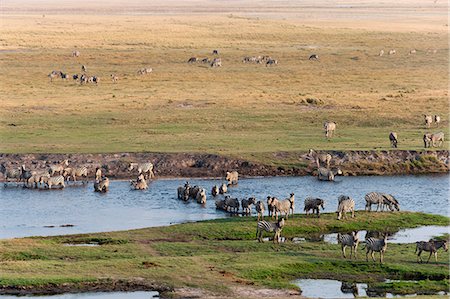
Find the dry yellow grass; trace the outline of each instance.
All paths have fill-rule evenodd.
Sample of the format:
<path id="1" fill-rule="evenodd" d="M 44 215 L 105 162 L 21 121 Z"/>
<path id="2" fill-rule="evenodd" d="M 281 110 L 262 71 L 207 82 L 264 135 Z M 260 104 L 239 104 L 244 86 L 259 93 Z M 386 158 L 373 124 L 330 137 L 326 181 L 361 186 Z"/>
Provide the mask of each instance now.
<path id="1" fill-rule="evenodd" d="M 77 11 L 63 15 L 45 14 L 6 14 L 2 16 L 0 51 L 2 71 L 0 75 L 0 97 L 2 108 L 0 112 L 0 152 L 114 152 L 119 151 L 206 152 L 246 156 L 263 152 L 303 150 L 310 148 L 329 149 L 385 149 L 389 147 L 387 136 L 391 130 L 398 131 L 401 149 L 422 149 L 421 135 L 427 131 L 423 125 L 422 113 L 441 114 L 443 121 L 440 128 L 431 128 L 431 132 L 442 130 L 448 135 L 448 39 L 440 17 L 422 25 L 415 19 L 404 18 L 392 23 L 392 31 L 380 25 L 383 19 L 356 20 L 352 28 L 329 28 L 334 19 L 300 20 L 294 17 L 294 10 L 272 8 L 272 12 L 257 18 L 248 17 L 250 13 L 247 8 L 242 15 L 208 12 L 204 14 L 182 13 L 171 15 L 83 15 Z M 81 86 L 71 80 L 50 83 L 46 75 L 53 70 L 61 70 L 70 74 L 80 73 L 81 64 L 87 64 L 89 74 L 101 76 L 100 85 Z M 218 49 L 224 67 L 213 69 L 201 64 L 189 65 L 185 62 L 190 56 L 211 57 L 212 49 Z M 270 55 L 280 61 L 276 67 L 241 63 L 242 58 L 248 55 Z M 321 124 L 326 120 L 338 121 L 337 137 L 330 141 L 325 140 Z M 154 73 L 140 77 L 136 73 L 140 67 L 153 67 Z M 380 48 L 386 50 L 397 49 L 397 55 L 377 57 Z M 324 104 L 316 105 L 301 103 L 309 98 L 320 99 Z M 335 23 L 344 26 L 352 21 L 338 16 Z M 307 61 L 311 53 L 319 54 L 320 62 Z M 121 78 L 117 84 L 113 84 L 109 77 L 113 72 Z M 69 57 L 74 48 L 82 52 L 79 58 Z M 412 19 L 417 30 L 404 30 Z M 427 49 L 437 49 L 437 54 L 427 54 Z M 416 54 L 408 55 L 409 49 L 418 49 Z M 430 11 L 426 16 L 433 18 L 432 7 Z M 284 12 L 287 20 L 280 19 Z"/>

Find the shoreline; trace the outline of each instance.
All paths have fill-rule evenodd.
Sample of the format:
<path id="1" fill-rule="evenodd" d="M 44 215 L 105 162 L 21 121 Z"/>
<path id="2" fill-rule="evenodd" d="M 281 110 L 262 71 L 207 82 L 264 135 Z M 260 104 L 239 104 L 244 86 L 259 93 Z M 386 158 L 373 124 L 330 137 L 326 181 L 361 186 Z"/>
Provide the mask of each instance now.
<path id="1" fill-rule="evenodd" d="M 298 176 L 315 175 L 316 165 L 308 152 L 286 152 L 264 153 L 262 157 L 250 159 L 201 153 L 160 153 L 148 152 L 126 153 L 82 154 L 0 154 L 0 162 L 10 167 L 19 167 L 24 164 L 27 169 L 44 169 L 51 165 L 68 158 L 71 165 L 87 165 L 91 178 L 96 167 L 102 167 L 103 173 L 111 179 L 121 179 L 126 180 L 131 178 L 135 175 L 128 171 L 127 167 L 130 162 L 145 162 L 149 161 L 153 163 L 156 177 L 172 179 L 185 178 L 223 178 L 226 171 L 237 170 L 242 177 Z M 330 153 L 332 157 L 331 167 L 339 167 L 345 176 L 386 175 L 408 175 L 449 173 L 450 156 L 447 150 L 430 151 L 400 150 L 390 151 L 319 151 L 323 153 Z M 0 179 L 4 181 L 3 174 Z"/>

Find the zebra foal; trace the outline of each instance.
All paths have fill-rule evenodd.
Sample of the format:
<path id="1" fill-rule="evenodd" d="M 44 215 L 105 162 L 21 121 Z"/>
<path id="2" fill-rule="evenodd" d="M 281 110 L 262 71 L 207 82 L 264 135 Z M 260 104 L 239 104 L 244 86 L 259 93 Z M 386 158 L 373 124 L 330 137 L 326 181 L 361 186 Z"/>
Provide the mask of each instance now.
<path id="1" fill-rule="evenodd" d="M 272 232 L 274 233 L 273 240 L 274 243 L 279 243 L 280 239 L 281 231 L 285 224 L 284 218 L 281 218 L 281 219 L 274 223 L 263 220 L 258 222 L 257 225 L 256 235 L 257 239 L 259 242 L 263 242 L 262 235 L 264 231 L 267 232 Z"/>

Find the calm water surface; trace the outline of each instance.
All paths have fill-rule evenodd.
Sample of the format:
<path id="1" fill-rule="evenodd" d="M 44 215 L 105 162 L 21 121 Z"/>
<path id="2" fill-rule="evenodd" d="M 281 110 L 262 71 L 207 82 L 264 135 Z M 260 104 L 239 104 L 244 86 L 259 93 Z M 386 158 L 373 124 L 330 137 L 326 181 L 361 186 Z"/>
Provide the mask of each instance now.
<path id="1" fill-rule="evenodd" d="M 68 187 L 62 190 L 32 190 L 17 188 L 12 185 L 0 188 L 0 238 L 8 238 L 28 236 L 69 234 L 120 230 L 167 225 L 184 222 L 229 217 L 225 212 L 215 210 L 214 200 L 210 195 L 211 186 L 222 183 L 222 180 L 202 179 L 190 180 L 191 185 L 197 184 L 207 189 L 208 197 L 207 204 L 203 207 L 193 201 L 186 203 L 176 199 L 176 189 L 185 182 L 184 178 L 175 180 L 156 180 L 150 184 L 149 191 L 130 191 L 129 183 L 124 181 L 113 181 L 107 194 L 94 193 L 92 184 Z M 338 195 L 347 194 L 356 200 L 356 209 L 364 209 L 364 194 L 373 191 L 380 191 L 393 194 L 400 201 L 402 210 L 418 211 L 436 214 L 448 215 L 449 175 L 427 176 L 359 177 L 340 177 L 338 182 L 319 182 L 315 177 L 278 177 L 241 179 L 237 187 L 229 188 L 229 195 L 240 198 L 255 196 L 258 200 L 265 199 L 269 194 L 282 199 L 288 197 L 290 192 L 294 192 L 296 197 L 296 213 L 303 212 L 303 199 L 308 196 L 316 196 L 326 200 L 325 212 L 335 212 Z M 68 224 L 74 227 L 60 227 Z"/>

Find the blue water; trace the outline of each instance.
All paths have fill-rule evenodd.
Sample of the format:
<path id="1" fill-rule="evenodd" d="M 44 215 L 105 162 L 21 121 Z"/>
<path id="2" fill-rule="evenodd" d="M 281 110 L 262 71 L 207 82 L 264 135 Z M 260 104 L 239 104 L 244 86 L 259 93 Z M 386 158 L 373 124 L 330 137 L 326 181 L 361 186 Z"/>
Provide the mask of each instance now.
<path id="1" fill-rule="evenodd" d="M 68 187 L 62 190 L 36 190 L 16 188 L 14 184 L 0 188 L 0 238 L 8 238 L 28 236 L 68 234 L 120 230 L 167 225 L 184 222 L 229 217 L 225 212 L 215 210 L 214 200 L 210 194 L 211 187 L 215 184 L 220 185 L 221 180 L 203 179 L 189 180 L 192 185 L 196 184 L 206 188 L 208 196 L 207 204 L 203 207 L 195 202 L 184 203 L 176 198 L 176 188 L 186 182 L 186 179 L 158 180 L 151 183 L 148 191 L 130 191 L 129 183 L 124 181 L 113 181 L 107 194 L 94 193 L 92 184 Z M 418 211 L 449 216 L 448 206 L 449 192 L 449 175 L 427 175 L 423 176 L 344 177 L 339 177 L 337 182 L 321 182 L 313 177 L 277 177 L 241 179 L 238 186 L 229 188 L 229 196 L 240 198 L 254 196 L 259 200 L 265 200 L 268 194 L 282 199 L 288 197 L 291 192 L 295 193 L 297 213 L 303 213 L 303 201 L 308 195 L 325 199 L 325 212 L 335 212 L 337 205 L 337 197 L 342 194 L 348 195 L 355 199 L 357 209 L 364 209 L 364 194 L 373 191 L 380 191 L 393 194 L 400 202 L 401 210 Z M 72 227 L 59 227 L 67 224 L 75 225 Z"/>

